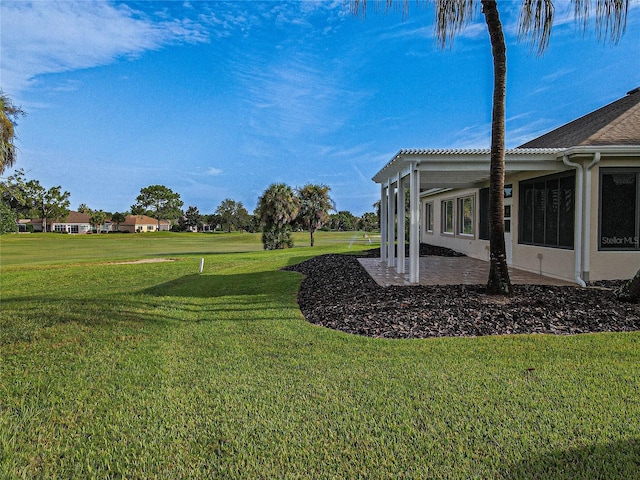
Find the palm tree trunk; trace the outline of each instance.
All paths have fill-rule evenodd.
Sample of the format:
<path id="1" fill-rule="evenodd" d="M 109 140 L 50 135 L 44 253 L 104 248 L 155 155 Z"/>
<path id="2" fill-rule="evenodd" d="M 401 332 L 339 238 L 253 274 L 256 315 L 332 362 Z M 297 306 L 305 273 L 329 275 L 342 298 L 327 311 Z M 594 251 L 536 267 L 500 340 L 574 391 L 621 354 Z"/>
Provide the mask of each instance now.
<path id="1" fill-rule="evenodd" d="M 504 188 L 506 85 L 506 48 L 504 36 L 496 1 L 492 0 L 482 0 L 483 12 L 491 41 L 494 71 L 494 82 L 492 124 L 490 174 L 489 204 L 490 238 L 490 269 L 487 290 L 487 294 L 496 294 L 511 295 L 512 289 L 507 264 L 504 234 Z"/>
<path id="2" fill-rule="evenodd" d="M 617 292 L 617 296 L 620 300 L 628 302 L 636 303 L 640 302 L 640 271 L 639 269 L 633 278 L 621 286 Z"/>

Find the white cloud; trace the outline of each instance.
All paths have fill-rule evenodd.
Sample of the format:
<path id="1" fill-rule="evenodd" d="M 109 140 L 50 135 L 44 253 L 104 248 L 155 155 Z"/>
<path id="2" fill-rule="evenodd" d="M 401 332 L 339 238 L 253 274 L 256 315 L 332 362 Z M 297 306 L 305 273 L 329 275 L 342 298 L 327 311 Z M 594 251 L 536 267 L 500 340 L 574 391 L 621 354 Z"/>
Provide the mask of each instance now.
<path id="1" fill-rule="evenodd" d="M 200 26 L 188 20 L 172 20 L 156 22 L 124 5 L 115 5 L 102 1 L 67 1 L 61 2 L 39 1 L 34 2 L 16 1 L 3 1 L 1 5 L 2 83 L 5 90 L 14 94 L 29 87 L 39 74 L 58 73 L 108 64 L 122 57 L 135 57 L 148 50 L 153 50 L 174 42 L 199 42 L 207 40 L 207 36 Z"/>
<path id="2" fill-rule="evenodd" d="M 217 176 L 222 174 L 223 172 L 222 170 L 214 167 L 210 167 L 205 171 L 206 175 Z"/>

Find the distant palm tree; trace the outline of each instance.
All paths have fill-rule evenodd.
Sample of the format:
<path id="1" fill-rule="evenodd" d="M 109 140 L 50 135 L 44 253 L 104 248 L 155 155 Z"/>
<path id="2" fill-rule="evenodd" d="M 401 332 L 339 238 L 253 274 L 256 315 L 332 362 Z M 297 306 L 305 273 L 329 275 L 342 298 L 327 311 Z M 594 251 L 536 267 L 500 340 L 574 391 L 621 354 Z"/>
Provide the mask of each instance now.
<path id="1" fill-rule="evenodd" d="M 263 226 L 263 233 L 262 238 L 264 248 L 268 250 L 279 249 L 293 246 L 293 241 L 291 237 L 289 224 L 296 218 L 299 208 L 299 202 L 292 189 L 284 183 L 272 184 L 259 199 L 258 204 L 257 213 Z"/>
<path id="2" fill-rule="evenodd" d="M 24 116 L 25 112 L 21 108 L 17 107 L 12 103 L 11 99 L 0 90 L 0 175 L 4 172 L 6 168 L 12 167 L 16 160 L 14 143 L 16 120 L 18 116 Z"/>
<path id="3" fill-rule="evenodd" d="M 300 206 L 298 217 L 310 234 L 310 246 L 314 247 L 314 232 L 325 224 L 329 217 L 328 211 L 335 210 L 335 202 L 329 197 L 330 188 L 325 185 L 317 185 L 309 184 L 297 190 Z"/>
<path id="4" fill-rule="evenodd" d="M 505 40 L 496 0 L 480 0 L 490 39 L 493 59 L 494 77 L 491 142 L 489 214 L 490 232 L 490 268 L 487 290 L 489 294 L 511 294 L 512 290 L 508 271 L 504 235 L 504 193 L 505 131 L 506 78 L 507 69 Z M 599 38 L 617 43 L 625 31 L 629 0 L 569 0 L 573 7 L 574 19 L 585 27 L 595 8 L 595 23 Z M 522 0 L 519 21 L 519 39 L 529 38 L 532 47 L 536 48 L 539 55 L 546 51 L 551 33 L 555 9 L 553 0 Z M 474 16 L 478 0 L 416 0 L 416 3 L 434 3 L 436 12 L 436 35 L 441 47 L 447 46 Z M 365 13 L 367 0 L 351 0 L 351 10 L 354 14 Z M 402 0 L 403 13 L 407 13 L 409 9 L 409 0 Z M 386 10 L 392 6 L 394 0 L 384 0 Z M 383 0 L 369 0 L 379 4 Z"/>

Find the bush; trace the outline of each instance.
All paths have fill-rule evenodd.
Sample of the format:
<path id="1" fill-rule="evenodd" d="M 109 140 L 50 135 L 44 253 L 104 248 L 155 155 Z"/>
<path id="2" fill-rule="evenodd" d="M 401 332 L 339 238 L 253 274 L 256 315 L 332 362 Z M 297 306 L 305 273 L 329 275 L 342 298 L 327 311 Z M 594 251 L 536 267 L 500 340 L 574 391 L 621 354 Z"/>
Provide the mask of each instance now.
<path id="1" fill-rule="evenodd" d="M 264 228 L 262 236 L 262 242 L 265 250 L 272 250 L 288 248 L 292 248 L 294 244 L 291 234 L 291 230 L 289 226 L 285 226 L 279 230 L 276 226 L 269 226 Z"/>
<path id="2" fill-rule="evenodd" d="M 18 227 L 16 223 L 16 216 L 14 212 L 4 203 L 0 203 L 0 234 L 11 233 L 18 231 Z"/>

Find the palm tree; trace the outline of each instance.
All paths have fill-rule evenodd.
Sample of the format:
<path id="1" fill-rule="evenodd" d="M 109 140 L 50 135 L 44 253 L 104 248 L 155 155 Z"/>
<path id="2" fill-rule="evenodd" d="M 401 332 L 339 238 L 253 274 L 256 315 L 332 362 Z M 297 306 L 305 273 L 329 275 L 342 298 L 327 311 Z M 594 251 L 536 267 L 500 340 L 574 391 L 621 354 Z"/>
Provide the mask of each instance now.
<path id="1" fill-rule="evenodd" d="M 480 0 L 491 43 L 494 72 L 494 81 L 491 136 L 489 217 L 490 227 L 490 270 L 486 293 L 509 295 L 512 290 L 507 266 L 504 236 L 504 207 L 503 202 L 505 146 L 505 117 L 507 60 L 505 39 L 496 0 Z M 598 37 L 617 43 L 625 31 L 629 0 L 571 0 L 575 20 L 586 29 L 588 20 L 595 8 L 595 23 Z M 519 39 L 529 38 L 532 47 L 536 48 L 539 55 L 546 51 L 551 33 L 555 9 L 553 0 L 522 0 L 519 22 Z M 467 24 L 475 13 L 478 0 L 415 0 L 419 3 L 434 3 L 436 11 L 436 36 L 441 47 L 446 46 Z M 354 14 L 365 13 L 367 0 L 351 0 L 351 10 Z M 403 13 L 408 13 L 410 0 L 402 0 Z M 394 0 L 384 0 L 386 10 L 392 6 Z"/>
<path id="2" fill-rule="evenodd" d="M 329 196 L 330 187 L 323 185 L 318 185 L 308 184 L 298 190 L 298 195 L 300 206 L 298 217 L 309 231 L 310 235 L 310 246 L 314 247 L 314 234 L 317 229 L 323 226 L 329 217 L 328 212 L 335 209 L 335 203 Z"/>
<path id="3" fill-rule="evenodd" d="M 291 237 L 289 225 L 297 216 L 299 208 L 299 201 L 290 187 L 285 184 L 282 183 L 278 184 L 271 184 L 259 199 L 258 204 L 257 213 L 264 228 L 262 238 L 264 249 L 271 250 L 276 249 L 280 249 L 293 246 L 293 241 Z"/>
<path id="4" fill-rule="evenodd" d="M 21 108 L 17 107 L 12 103 L 11 99 L 0 90 L 0 175 L 4 172 L 6 168 L 13 166 L 16 158 L 15 153 L 15 147 L 13 143 L 15 136 L 15 132 L 16 120 L 18 116 L 24 116 L 25 112 Z"/>

